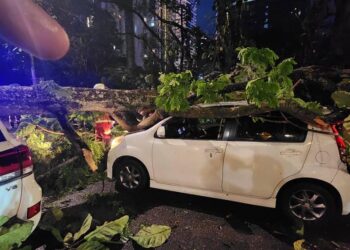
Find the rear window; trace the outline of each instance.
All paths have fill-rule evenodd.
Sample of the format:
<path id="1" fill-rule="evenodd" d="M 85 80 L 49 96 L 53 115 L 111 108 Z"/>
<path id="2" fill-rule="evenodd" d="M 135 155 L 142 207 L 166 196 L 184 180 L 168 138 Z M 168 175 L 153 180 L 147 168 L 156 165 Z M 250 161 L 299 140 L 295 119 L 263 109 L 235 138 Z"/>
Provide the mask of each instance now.
<path id="1" fill-rule="evenodd" d="M 236 140 L 249 141 L 260 141 L 283 142 L 304 142 L 306 138 L 307 132 L 307 124 L 306 124 L 291 116 L 286 114 L 283 117 L 280 112 L 271 112 L 265 114 L 253 117 L 243 117 L 239 118 L 237 132 L 236 136 Z"/>
<path id="2" fill-rule="evenodd" d="M 0 142 L 2 142 L 6 141 L 6 139 L 0 129 Z"/>

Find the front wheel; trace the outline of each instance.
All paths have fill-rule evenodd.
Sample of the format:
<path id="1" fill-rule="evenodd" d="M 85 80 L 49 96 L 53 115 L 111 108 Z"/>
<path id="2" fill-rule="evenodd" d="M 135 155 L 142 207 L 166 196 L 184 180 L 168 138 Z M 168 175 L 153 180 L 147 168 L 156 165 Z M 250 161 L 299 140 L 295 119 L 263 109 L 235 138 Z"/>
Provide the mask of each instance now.
<path id="1" fill-rule="evenodd" d="M 319 185 L 311 183 L 299 183 L 287 188 L 281 195 L 279 202 L 280 207 L 286 216 L 294 220 L 302 220 L 306 224 L 311 226 L 315 226 L 324 225 L 337 215 L 337 205 L 335 199 L 329 191 L 325 188 Z"/>
<path id="2" fill-rule="evenodd" d="M 115 172 L 116 184 L 116 189 L 121 192 L 130 192 L 134 193 L 139 192 L 145 190 L 148 186 L 149 179 L 146 171 L 142 164 L 135 160 L 131 159 L 127 159 L 117 164 Z"/>

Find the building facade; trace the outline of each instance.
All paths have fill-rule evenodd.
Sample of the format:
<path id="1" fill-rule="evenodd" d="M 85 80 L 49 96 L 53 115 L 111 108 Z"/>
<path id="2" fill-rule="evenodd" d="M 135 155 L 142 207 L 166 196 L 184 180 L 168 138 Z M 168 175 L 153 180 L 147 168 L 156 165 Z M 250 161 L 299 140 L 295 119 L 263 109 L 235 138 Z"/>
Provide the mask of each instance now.
<path id="1" fill-rule="evenodd" d="M 175 60 L 175 66 L 179 66 L 181 61 L 185 56 L 181 54 L 181 50 L 177 47 L 188 46 L 189 40 L 184 32 L 184 28 L 191 28 L 196 26 L 197 0 L 177 0 L 177 3 L 172 5 L 162 3 L 157 0 L 133 0 L 133 7 L 134 11 L 132 20 L 127 20 L 127 15 L 126 10 L 119 8 L 116 4 L 104 2 L 101 3 L 101 8 L 105 9 L 112 14 L 116 22 L 116 27 L 122 36 L 124 33 L 127 38 L 127 28 L 133 25 L 133 46 L 130 46 L 130 39 L 123 39 L 123 44 L 116 47 L 117 52 L 127 57 L 130 50 L 134 50 L 134 58 L 135 66 L 144 68 L 147 60 L 151 57 L 158 57 L 165 62 L 169 60 Z M 169 51 L 173 52 L 169 56 Z"/>

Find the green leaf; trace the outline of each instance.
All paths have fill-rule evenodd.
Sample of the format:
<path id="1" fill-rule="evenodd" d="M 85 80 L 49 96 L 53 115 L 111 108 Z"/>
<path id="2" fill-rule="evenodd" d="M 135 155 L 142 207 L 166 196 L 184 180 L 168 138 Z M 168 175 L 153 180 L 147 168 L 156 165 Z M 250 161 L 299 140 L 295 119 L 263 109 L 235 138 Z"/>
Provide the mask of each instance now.
<path id="1" fill-rule="evenodd" d="M 333 93 L 331 97 L 335 101 L 336 105 L 340 108 L 350 108 L 350 92 L 344 91 L 337 91 L 333 92 Z"/>
<path id="2" fill-rule="evenodd" d="M 165 243 L 168 238 L 169 238 L 171 233 L 171 229 L 169 226 L 157 225 L 152 225 L 148 227 L 142 227 L 141 229 L 135 236 L 131 237 L 137 244 L 145 248 L 153 248 L 158 247 Z"/>
<path id="3" fill-rule="evenodd" d="M 306 102 L 303 100 L 299 98 L 293 98 L 292 100 L 296 102 L 296 103 L 302 107 L 307 109 L 317 114 L 322 114 L 322 107 L 319 103 L 315 102 Z"/>
<path id="4" fill-rule="evenodd" d="M 0 227 L 0 236 L 5 234 L 10 230 L 8 228 L 4 227 Z"/>
<path id="5" fill-rule="evenodd" d="M 53 207 L 51 210 L 52 213 L 56 221 L 59 221 L 63 218 L 64 214 L 62 210 L 61 209 L 57 207 Z"/>
<path id="6" fill-rule="evenodd" d="M 79 250 L 106 250 L 110 249 L 108 248 L 98 241 L 87 241 L 83 243 L 76 249 Z"/>
<path id="7" fill-rule="evenodd" d="M 64 243 L 68 243 L 72 241 L 73 239 L 73 234 L 70 232 L 68 232 L 64 238 L 63 241 Z"/>
<path id="8" fill-rule="evenodd" d="M 16 224 L 11 227 L 7 233 L 0 236 L 0 250 L 6 250 L 10 249 L 14 246 L 20 247 L 23 241 L 25 241 L 31 233 L 33 228 L 34 222 L 30 221 L 22 224 Z"/>
<path id="9" fill-rule="evenodd" d="M 296 234 L 297 234 L 302 237 L 304 237 L 305 229 L 304 228 L 304 224 L 302 224 L 300 228 L 296 230 Z"/>
<path id="10" fill-rule="evenodd" d="M 192 84 L 193 78 L 191 71 L 184 71 L 186 72 L 176 73 L 161 74 L 159 79 L 161 83 L 157 88 L 158 92 L 158 96 L 155 102 L 157 107 L 161 108 L 168 112 L 171 111 L 181 111 L 186 110 L 189 106 L 187 99 L 190 93 Z"/>
<path id="11" fill-rule="evenodd" d="M 298 64 L 296 62 L 293 58 L 287 58 L 277 65 L 276 68 L 279 74 L 286 76 L 290 75 L 293 71 L 294 67 L 294 65 Z"/>
<path id="12" fill-rule="evenodd" d="M 86 233 L 87 233 L 90 228 L 92 223 L 92 219 L 93 219 L 91 215 L 92 214 L 88 214 L 83 223 L 79 231 L 74 234 L 73 239 L 74 242 L 80 238 L 80 237 Z"/>
<path id="13" fill-rule="evenodd" d="M 51 231 L 50 229 L 51 234 L 55 237 L 57 241 L 62 242 L 63 242 L 63 240 L 62 236 L 60 232 L 57 228 L 53 227 L 51 227 Z"/>
<path id="14" fill-rule="evenodd" d="M 6 216 L 0 216 L 0 227 L 4 225 L 6 223 L 8 223 L 6 222 L 10 219 Z"/>
<path id="15" fill-rule="evenodd" d="M 303 240 L 298 240 L 293 243 L 294 250 L 305 250 L 304 246 L 303 248 L 303 243 L 306 241 L 302 239 Z"/>
<path id="16" fill-rule="evenodd" d="M 98 227 L 83 238 L 86 240 L 89 241 L 97 240 L 98 241 L 109 241 L 116 235 L 122 233 L 124 229 L 127 225 L 129 220 L 129 216 L 124 216 L 119 219 L 114 221 L 108 222 L 107 222 L 101 226 Z"/>

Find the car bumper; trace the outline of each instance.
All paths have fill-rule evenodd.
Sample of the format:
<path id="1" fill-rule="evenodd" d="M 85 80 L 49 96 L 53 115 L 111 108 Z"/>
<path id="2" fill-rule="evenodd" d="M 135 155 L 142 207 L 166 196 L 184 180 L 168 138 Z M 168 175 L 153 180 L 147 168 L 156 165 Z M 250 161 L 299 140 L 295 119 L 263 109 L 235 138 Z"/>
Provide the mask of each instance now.
<path id="1" fill-rule="evenodd" d="M 42 201 L 42 191 L 40 187 L 37 183 L 34 178 L 34 174 L 30 174 L 30 175 L 23 178 L 22 181 L 22 192 L 20 205 L 19 209 L 17 213 L 17 217 L 22 220 L 30 220 L 34 222 L 34 226 L 32 230 L 34 231 L 39 222 L 41 217 L 42 211 L 41 207 L 40 206 L 40 211 L 34 216 L 29 219 L 27 214 L 28 212 L 28 208 L 32 207 L 33 205 L 37 204 Z"/>
<path id="2" fill-rule="evenodd" d="M 342 211 L 342 215 L 346 215 L 350 214 L 350 174 L 342 170 L 338 170 L 338 171 L 335 177 L 332 182 L 332 184 L 338 191 L 341 197 L 343 207 Z"/>

